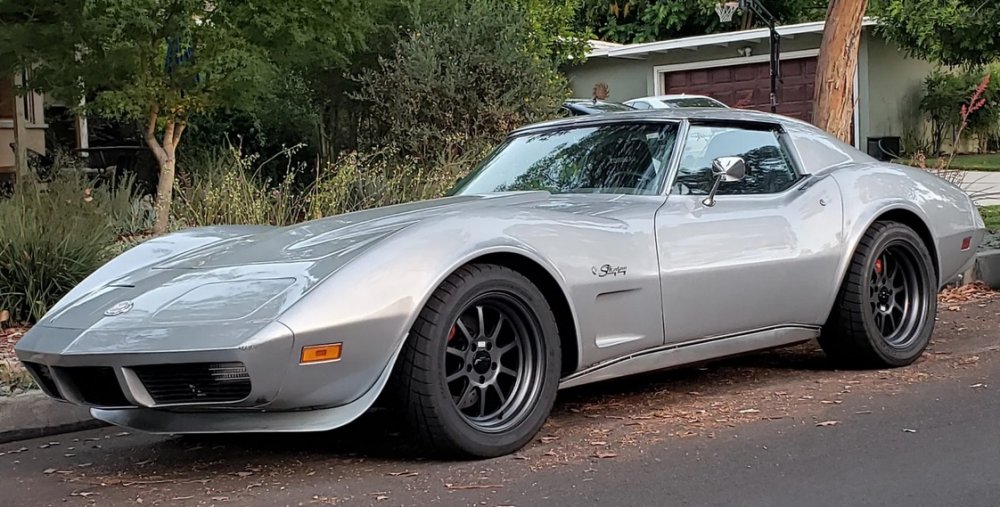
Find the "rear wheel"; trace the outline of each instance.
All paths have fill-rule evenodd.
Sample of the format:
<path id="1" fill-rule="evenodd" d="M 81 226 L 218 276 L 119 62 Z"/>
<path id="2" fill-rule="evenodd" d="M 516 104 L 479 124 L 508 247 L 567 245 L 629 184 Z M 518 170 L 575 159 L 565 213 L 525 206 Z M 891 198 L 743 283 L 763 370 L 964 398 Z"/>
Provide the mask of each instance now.
<path id="1" fill-rule="evenodd" d="M 848 367 L 892 367 L 908 365 L 916 360 L 928 345 L 933 330 L 936 307 L 935 269 L 929 251 L 917 233 L 905 225 L 894 222 L 876 222 L 864 235 L 855 253 L 839 292 L 835 306 L 819 340 L 824 351 L 838 364 Z"/>
<path id="2" fill-rule="evenodd" d="M 444 453 L 483 457 L 493 457 L 515 451 L 531 440 L 547 418 L 555 398 L 560 369 L 560 343 L 554 315 L 541 292 L 524 276 L 506 267 L 489 264 L 476 264 L 460 268 L 435 291 L 414 325 L 394 374 L 393 389 L 411 427 L 424 442 Z"/>

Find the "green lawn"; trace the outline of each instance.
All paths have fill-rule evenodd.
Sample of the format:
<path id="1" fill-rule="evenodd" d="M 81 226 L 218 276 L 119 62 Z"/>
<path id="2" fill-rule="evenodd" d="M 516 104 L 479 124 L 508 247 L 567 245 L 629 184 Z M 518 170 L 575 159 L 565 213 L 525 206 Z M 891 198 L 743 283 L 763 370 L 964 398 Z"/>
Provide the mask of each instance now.
<path id="1" fill-rule="evenodd" d="M 975 171 L 1000 171 L 1000 153 L 995 153 L 991 154 L 970 154 L 956 155 L 951 165 L 951 169 Z M 928 158 L 925 165 L 929 168 L 933 168 L 937 166 L 938 162 L 937 158 Z M 916 165 L 910 160 L 910 165 Z"/>
<path id="2" fill-rule="evenodd" d="M 986 225 L 986 228 L 991 231 L 1000 231 L 1000 205 L 993 205 L 989 206 L 982 206 L 979 208 Z"/>

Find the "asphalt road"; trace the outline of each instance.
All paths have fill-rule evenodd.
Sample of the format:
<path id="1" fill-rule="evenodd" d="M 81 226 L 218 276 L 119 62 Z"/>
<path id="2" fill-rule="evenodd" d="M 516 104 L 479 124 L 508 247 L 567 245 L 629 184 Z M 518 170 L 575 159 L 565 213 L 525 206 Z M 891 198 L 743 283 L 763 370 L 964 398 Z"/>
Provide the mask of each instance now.
<path id="1" fill-rule="evenodd" d="M 390 417 L 377 413 L 342 431 L 318 435 L 187 438 L 134 435 L 110 428 L 0 446 L 0 506 L 87 505 L 207 505 L 232 506 L 337 505 L 623 506 L 676 505 L 927 505 L 1000 506 L 1000 303 L 970 304 L 942 311 L 934 344 L 924 359 L 912 367 L 885 371 L 832 371 L 813 345 L 764 353 L 703 367 L 645 376 L 561 393 L 555 412 L 537 441 L 516 455 L 487 461 L 453 462 L 423 459 Z"/>

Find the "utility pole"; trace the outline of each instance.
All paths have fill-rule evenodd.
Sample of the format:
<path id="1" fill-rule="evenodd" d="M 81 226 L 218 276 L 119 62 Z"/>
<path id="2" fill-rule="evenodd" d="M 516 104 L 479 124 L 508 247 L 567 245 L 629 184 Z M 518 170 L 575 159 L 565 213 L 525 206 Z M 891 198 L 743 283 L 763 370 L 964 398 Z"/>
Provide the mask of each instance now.
<path id="1" fill-rule="evenodd" d="M 843 141 L 849 143 L 851 139 L 851 123 L 854 111 L 854 78 L 857 68 L 863 17 L 869 0 L 830 0 L 819 57 L 814 94 L 814 108 L 812 121 L 818 127 L 836 136 Z"/>

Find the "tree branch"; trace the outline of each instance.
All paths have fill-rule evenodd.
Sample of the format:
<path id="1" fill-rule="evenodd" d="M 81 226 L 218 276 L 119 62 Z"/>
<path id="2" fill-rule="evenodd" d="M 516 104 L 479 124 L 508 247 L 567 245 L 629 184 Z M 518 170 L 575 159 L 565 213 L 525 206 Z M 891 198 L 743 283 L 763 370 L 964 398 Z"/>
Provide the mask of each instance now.
<path id="1" fill-rule="evenodd" d="M 174 146 L 174 136 L 176 124 L 176 118 L 172 115 L 167 117 L 163 139 L 163 148 L 168 151 L 168 160 L 170 157 L 170 153 Z"/>
<path id="2" fill-rule="evenodd" d="M 153 152 L 158 161 L 162 164 L 166 158 L 162 146 L 156 138 L 156 130 L 159 113 L 159 106 L 155 104 L 150 107 L 148 122 L 144 134 L 147 145 Z"/>
<path id="3" fill-rule="evenodd" d="M 180 141 L 183 133 L 186 128 L 187 124 L 187 120 L 185 119 L 178 123 L 177 127 L 174 133 L 173 144 L 175 148 L 176 148 Z"/>

